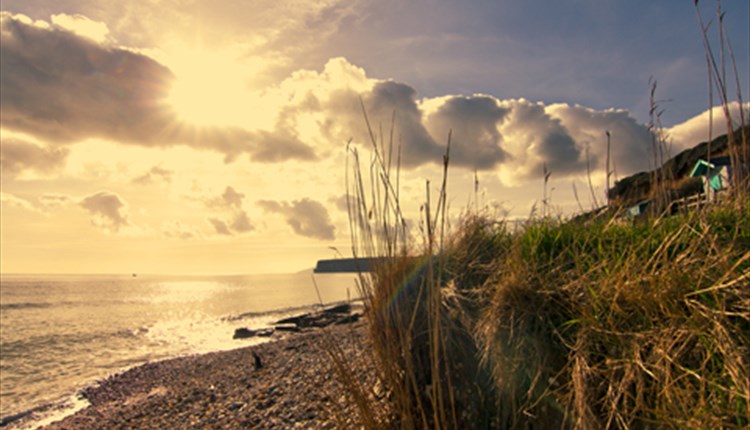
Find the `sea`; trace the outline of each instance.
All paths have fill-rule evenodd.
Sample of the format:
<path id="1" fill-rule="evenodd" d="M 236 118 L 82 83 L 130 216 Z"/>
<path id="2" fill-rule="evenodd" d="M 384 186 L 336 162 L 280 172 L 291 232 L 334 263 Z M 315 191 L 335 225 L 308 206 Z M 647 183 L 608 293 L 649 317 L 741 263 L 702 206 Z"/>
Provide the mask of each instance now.
<path id="1" fill-rule="evenodd" d="M 33 428 L 61 418 L 87 405 L 77 392 L 111 375 L 148 362 L 180 356 L 239 348 L 269 340 L 265 338 L 233 339 L 234 330 L 241 327 L 263 328 L 284 317 L 308 311 L 320 306 L 359 298 L 353 274 L 314 274 L 310 271 L 291 274 L 231 276 L 114 275 L 0 275 L 0 425 L 13 421 L 8 428 Z M 21 415 L 27 418 L 16 421 Z"/>

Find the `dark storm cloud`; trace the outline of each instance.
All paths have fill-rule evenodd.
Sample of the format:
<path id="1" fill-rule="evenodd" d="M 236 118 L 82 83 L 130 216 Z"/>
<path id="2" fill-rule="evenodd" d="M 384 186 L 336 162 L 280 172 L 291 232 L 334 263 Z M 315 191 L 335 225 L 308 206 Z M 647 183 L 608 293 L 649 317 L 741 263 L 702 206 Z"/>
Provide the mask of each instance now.
<path id="1" fill-rule="evenodd" d="M 440 136 L 447 141 L 448 133 L 452 130 L 450 161 L 452 165 L 483 170 L 493 168 L 506 159 L 507 155 L 502 148 L 502 137 L 498 130 L 498 126 L 507 113 L 508 109 L 500 107 L 496 99 L 488 96 L 479 96 L 465 97 L 457 96 L 449 99 L 425 120 L 427 128 L 437 140 Z"/>
<path id="2" fill-rule="evenodd" d="M 88 211 L 92 216 L 91 221 L 93 225 L 107 229 L 111 231 L 116 232 L 122 228 L 130 225 L 127 212 L 127 204 L 115 193 L 104 191 L 86 197 L 79 202 L 79 205 Z"/>
<path id="3" fill-rule="evenodd" d="M 331 240 L 335 239 L 335 228 L 331 222 L 329 215 L 325 207 L 320 203 L 316 201 L 305 198 L 291 202 L 281 202 L 266 200 L 259 201 L 258 205 L 262 207 L 266 211 L 279 214 L 283 216 L 288 225 L 290 225 L 295 233 L 299 235 L 324 240 Z"/>
<path id="4" fill-rule="evenodd" d="M 4 176 L 15 177 L 24 171 L 28 170 L 40 173 L 49 173 L 61 168 L 64 164 L 69 153 L 69 150 L 65 148 L 46 148 L 18 139 L 9 138 L 0 140 L 0 167 Z"/>
<path id="5" fill-rule="evenodd" d="M 164 102 L 174 77 L 170 70 L 147 56 L 124 49 L 101 45 L 92 40 L 58 28 L 31 24 L 6 12 L 0 14 L 0 108 L 2 112 L 0 125 L 34 135 L 47 141 L 61 144 L 70 143 L 93 137 L 110 139 L 123 143 L 152 146 L 184 145 L 221 152 L 229 163 L 245 152 L 254 160 L 275 162 L 291 159 L 314 159 L 314 151 L 284 129 L 271 132 L 252 132 L 236 127 L 197 127 L 181 123 Z"/>

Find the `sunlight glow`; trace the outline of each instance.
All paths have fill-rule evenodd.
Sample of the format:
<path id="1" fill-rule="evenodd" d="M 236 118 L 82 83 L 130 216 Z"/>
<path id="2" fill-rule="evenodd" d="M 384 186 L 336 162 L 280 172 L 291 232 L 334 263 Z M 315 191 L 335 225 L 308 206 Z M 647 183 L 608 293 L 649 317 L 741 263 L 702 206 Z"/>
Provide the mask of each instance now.
<path id="1" fill-rule="evenodd" d="M 170 55 L 169 64 L 175 75 L 176 79 L 170 91 L 167 102 L 181 120 L 189 124 L 199 126 L 247 126 L 252 120 L 250 113 L 257 98 L 249 88 L 253 74 L 263 67 L 262 60 L 244 59 L 236 52 L 231 50 L 185 49 L 174 55 Z"/>

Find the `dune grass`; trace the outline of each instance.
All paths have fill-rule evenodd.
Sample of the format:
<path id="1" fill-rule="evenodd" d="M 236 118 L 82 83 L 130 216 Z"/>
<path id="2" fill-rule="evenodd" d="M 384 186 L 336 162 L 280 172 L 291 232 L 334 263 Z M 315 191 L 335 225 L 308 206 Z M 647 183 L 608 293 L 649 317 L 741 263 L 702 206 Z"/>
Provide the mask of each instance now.
<path id="1" fill-rule="evenodd" d="M 443 232 L 442 214 L 432 215 L 425 203 L 422 244 L 409 244 L 405 232 L 394 234 L 401 226 L 394 202 L 386 203 L 388 186 L 381 183 L 380 190 L 369 194 L 381 198 L 372 211 L 363 194 L 358 197 L 360 230 L 370 229 L 366 245 L 355 249 L 371 256 L 388 256 L 372 275 L 360 277 L 375 354 L 392 409 L 386 426 L 396 428 L 742 428 L 750 425 L 750 374 L 747 360 L 750 355 L 750 210 L 747 203 L 716 205 L 694 212 L 633 222 L 605 216 L 581 222 L 539 217 L 514 230 L 484 214 L 467 214 L 451 232 Z M 384 223 L 386 209 L 392 210 L 390 232 L 372 232 Z M 375 175 L 386 182 L 388 175 Z"/>
<path id="2" fill-rule="evenodd" d="M 738 133 L 731 117 L 726 118 L 735 175 L 732 193 L 723 202 L 674 215 L 656 212 L 640 220 L 625 219 L 614 209 L 576 218 L 533 217 L 523 224 L 511 226 L 480 209 L 468 210 L 452 229 L 447 224 L 446 189 L 450 152 L 450 136 L 444 159 L 444 176 L 436 197 L 428 181 L 419 220 L 410 225 L 402 213 L 399 198 L 399 152 L 390 133 L 388 138 L 370 131 L 372 155 L 364 167 L 356 147 L 350 146 L 347 182 L 352 251 L 355 257 L 384 257 L 372 273 L 359 276 L 379 379 L 384 383 L 389 411 L 375 410 L 366 402 L 368 388 L 350 384 L 360 410 L 360 423 L 367 428 L 435 429 L 660 428 L 750 428 L 750 206 L 747 165 L 748 141 L 743 112 Z M 701 21 L 711 85 L 716 86 L 726 110 L 729 102 L 724 67 L 717 65 L 706 36 L 707 26 Z M 346 363 L 339 359 L 342 374 L 346 375 Z M 657 144 L 664 137 L 654 132 Z M 654 166 L 665 161 L 655 156 Z"/>

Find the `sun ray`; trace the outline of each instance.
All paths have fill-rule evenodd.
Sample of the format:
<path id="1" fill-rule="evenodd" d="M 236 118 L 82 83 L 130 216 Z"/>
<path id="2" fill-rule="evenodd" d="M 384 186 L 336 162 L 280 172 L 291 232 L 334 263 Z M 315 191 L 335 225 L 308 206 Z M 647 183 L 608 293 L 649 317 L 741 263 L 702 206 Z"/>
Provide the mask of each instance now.
<path id="1" fill-rule="evenodd" d="M 175 113 L 179 120 L 187 124 L 197 126 L 240 126 L 247 127 L 259 123 L 256 113 L 259 95 L 251 89 L 253 75 L 264 67 L 262 59 L 246 59 L 235 49 L 216 49 L 192 48 L 179 50 L 168 56 L 167 62 L 176 78 L 169 92 L 166 102 Z"/>

